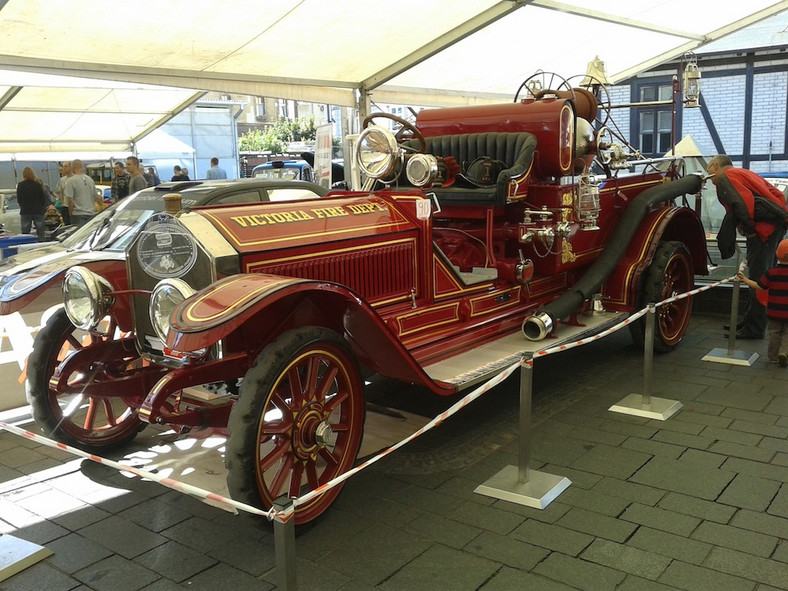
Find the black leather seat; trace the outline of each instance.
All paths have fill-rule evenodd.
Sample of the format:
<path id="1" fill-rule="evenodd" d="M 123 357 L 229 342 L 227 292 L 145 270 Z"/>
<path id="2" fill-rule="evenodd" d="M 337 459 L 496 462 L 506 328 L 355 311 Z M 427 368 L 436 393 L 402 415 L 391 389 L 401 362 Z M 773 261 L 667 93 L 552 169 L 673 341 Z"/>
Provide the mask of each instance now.
<path id="1" fill-rule="evenodd" d="M 452 186 L 445 188 L 437 187 L 429 190 L 435 193 L 442 204 L 455 205 L 506 206 L 509 185 L 512 180 L 520 177 L 528 171 L 532 163 L 537 140 L 533 134 L 525 132 L 488 132 L 425 137 L 426 152 L 441 157 L 453 157 L 461 167 L 466 167 L 477 158 L 487 157 L 504 162 L 506 166 L 499 174 L 494 185 L 481 188 L 464 184 L 459 180 Z M 417 140 L 410 140 L 409 145 L 415 149 L 419 147 Z"/>

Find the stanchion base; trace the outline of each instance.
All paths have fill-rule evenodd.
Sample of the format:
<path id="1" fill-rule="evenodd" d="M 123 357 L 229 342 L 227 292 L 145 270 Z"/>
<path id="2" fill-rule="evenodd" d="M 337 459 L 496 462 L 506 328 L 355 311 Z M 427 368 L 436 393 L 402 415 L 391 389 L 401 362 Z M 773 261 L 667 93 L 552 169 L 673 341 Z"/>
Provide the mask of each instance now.
<path id="1" fill-rule="evenodd" d="M 727 348 L 715 348 L 702 358 L 702 360 L 707 361 L 730 364 L 735 365 L 752 366 L 754 362 L 758 359 L 759 355 L 758 353 L 750 353 L 738 350 L 734 350 L 732 354 L 729 353 Z"/>
<path id="2" fill-rule="evenodd" d="M 634 393 L 627 396 L 617 404 L 609 407 L 609 411 L 665 421 L 683 407 L 681 402 L 655 397 L 651 397 L 649 404 L 643 404 L 643 394 Z"/>
<path id="3" fill-rule="evenodd" d="M 528 469 L 528 480 L 523 483 L 518 482 L 519 478 L 519 470 L 517 466 L 508 465 L 484 483 L 478 486 L 474 491 L 476 493 L 539 509 L 544 509 L 560 494 L 572 484 L 568 478 Z"/>

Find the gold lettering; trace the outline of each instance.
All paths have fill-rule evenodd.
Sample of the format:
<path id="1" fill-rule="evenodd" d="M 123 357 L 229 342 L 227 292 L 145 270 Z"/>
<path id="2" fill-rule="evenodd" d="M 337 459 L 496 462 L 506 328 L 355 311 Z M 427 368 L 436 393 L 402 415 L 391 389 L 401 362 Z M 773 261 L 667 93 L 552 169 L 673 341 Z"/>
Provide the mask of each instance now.
<path id="1" fill-rule="evenodd" d="M 244 219 L 245 216 L 234 216 L 230 218 L 230 219 L 242 227 L 247 227 L 247 225 Z"/>
<path id="2" fill-rule="evenodd" d="M 294 216 L 292 212 L 283 212 L 282 216 L 283 215 L 286 221 L 291 222 L 295 222 L 299 220 Z"/>
<path id="3" fill-rule="evenodd" d="M 326 218 L 346 216 L 351 215 L 341 207 L 343 206 L 338 206 L 336 207 L 332 207 L 312 209 L 311 211 L 319 218 Z"/>
<path id="4" fill-rule="evenodd" d="M 298 220 L 303 221 L 315 219 L 306 212 L 302 210 L 299 211 L 295 212 L 293 212 L 298 219 Z"/>

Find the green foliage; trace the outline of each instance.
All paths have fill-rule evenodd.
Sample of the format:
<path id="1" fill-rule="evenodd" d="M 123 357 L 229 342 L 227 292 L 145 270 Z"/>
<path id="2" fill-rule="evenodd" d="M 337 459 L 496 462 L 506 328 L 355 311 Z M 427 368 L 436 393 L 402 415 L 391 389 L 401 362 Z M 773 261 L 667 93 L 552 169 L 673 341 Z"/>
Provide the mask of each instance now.
<path id="1" fill-rule="evenodd" d="M 264 131 L 257 129 L 251 130 L 239 137 L 238 144 L 240 151 L 269 151 L 273 153 L 281 153 L 285 151 L 288 143 L 302 141 L 315 141 L 317 128 L 314 116 L 310 116 L 293 121 L 285 118 L 281 118 L 271 126 Z"/>

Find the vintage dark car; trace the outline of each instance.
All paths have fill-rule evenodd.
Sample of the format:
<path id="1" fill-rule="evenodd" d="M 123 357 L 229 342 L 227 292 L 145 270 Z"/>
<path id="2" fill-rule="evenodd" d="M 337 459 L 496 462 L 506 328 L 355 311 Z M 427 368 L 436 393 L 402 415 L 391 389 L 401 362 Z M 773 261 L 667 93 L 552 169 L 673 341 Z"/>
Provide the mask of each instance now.
<path id="1" fill-rule="evenodd" d="M 267 509 L 282 494 L 296 499 L 353 467 L 360 446 L 365 420 L 364 376 L 368 372 L 422 386 L 439 395 L 452 395 L 497 373 L 526 349 L 573 326 L 585 334 L 614 323 L 650 303 L 693 288 L 695 274 L 706 274 L 706 237 L 696 214 L 683 200 L 699 192 L 703 180 L 697 175 L 682 176 L 681 160 L 640 161 L 597 120 L 597 97 L 587 89 L 546 90 L 509 104 L 420 111 L 414 125 L 384 113 L 367 118 L 355 143 L 355 167 L 364 186 L 299 202 L 192 206 L 186 188 L 170 188 L 171 211 L 152 215 L 127 243 L 125 268 L 98 263 L 70 267 L 63 280 L 65 313 L 56 315 L 38 335 L 28 365 L 27 391 L 36 421 L 55 439 L 93 450 L 130 441 L 146 424 L 167 425 L 184 434 L 193 429 L 209 428 L 227 432 L 228 487 L 233 498 Z M 659 307 L 654 347 L 667 351 L 683 339 L 692 307 L 688 297 Z M 335 487 L 296 507 L 296 523 L 307 523 L 326 511 L 342 487 Z M 403 126 L 396 134 L 376 124 L 382 116 Z M 631 325 L 635 340 L 644 341 L 643 322 Z"/>

